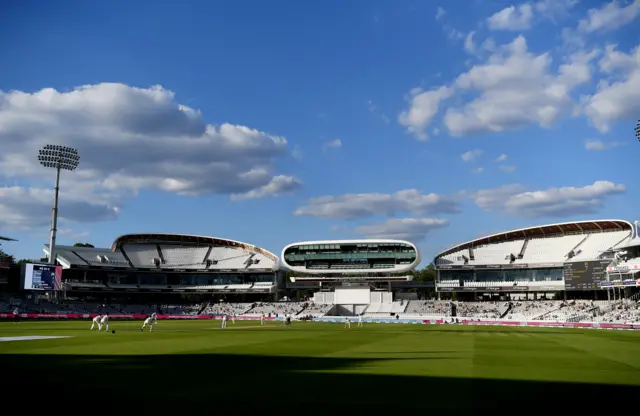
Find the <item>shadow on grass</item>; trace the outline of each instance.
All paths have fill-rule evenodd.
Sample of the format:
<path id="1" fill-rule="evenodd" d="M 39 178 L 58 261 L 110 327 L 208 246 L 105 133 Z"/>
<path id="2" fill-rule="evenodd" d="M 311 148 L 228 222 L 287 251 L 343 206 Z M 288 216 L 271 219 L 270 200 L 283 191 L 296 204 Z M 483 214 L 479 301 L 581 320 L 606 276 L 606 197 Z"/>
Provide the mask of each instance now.
<path id="1" fill-rule="evenodd" d="M 547 383 L 503 380 L 350 374 L 325 372 L 377 364 L 386 359 L 311 358 L 297 357 L 230 355 L 156 355 L 142 356 L 120 355 L 96 356 L 56 355 L 16 355 L 0 354 L 0 365 L 3 375 L 0 379 L 0 390 L 4 398 L 27 401 L 19 405 L 31 411 L 38 409 L 63 409 L 66 414 L 85 413 L 90 405 L 92 414 L 118 413 L 131 414 L 134 408 L 146 413 L 203 410 L 242 413 L 249 411 L 287 413 L 340 413 L 345 411 L 372 412 L 435 408 L 454 409 L 465 414 L 483 409 L 523 409 L 538 408 L 546 413 L 559 410 L 593 410 L 593 399 L 612 397 L 636 398 L 640 390 L 637 386 L 620 386 L 568 383 Z M 436 355 L 433 359 L 456 360 Z"/>

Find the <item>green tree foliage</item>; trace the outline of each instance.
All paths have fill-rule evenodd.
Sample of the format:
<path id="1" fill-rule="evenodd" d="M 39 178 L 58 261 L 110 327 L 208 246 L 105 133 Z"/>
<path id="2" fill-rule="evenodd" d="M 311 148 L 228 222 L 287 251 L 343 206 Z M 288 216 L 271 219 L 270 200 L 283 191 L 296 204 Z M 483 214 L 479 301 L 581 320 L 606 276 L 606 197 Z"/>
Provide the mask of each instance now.
<path id="1" fill-rule="evenodd" d="M 4 264 L 8 264 L 11 265 L 15 264 L 15 260 L 14 256 L 10 255 L 1 249 L 0 250 L 0 263 Z"/>
<path id="2" fill-rule="evenodd" d="M 91 248 L 95 248 L 94 245 L 93 245 L 89 243 L 84 243 L 78 242 L 74 244 L 74 247 L 82 247 Z"/>
<path id="3" fill-rule="evenodd" d="M 410 273 L 414 276 L 414 282 L 421 282 L 419 283 L 434 281 L 436 280 L 436 270 L 434 264 L 429 264 L 428 266 L 422 269 L 416 270 Z"/>

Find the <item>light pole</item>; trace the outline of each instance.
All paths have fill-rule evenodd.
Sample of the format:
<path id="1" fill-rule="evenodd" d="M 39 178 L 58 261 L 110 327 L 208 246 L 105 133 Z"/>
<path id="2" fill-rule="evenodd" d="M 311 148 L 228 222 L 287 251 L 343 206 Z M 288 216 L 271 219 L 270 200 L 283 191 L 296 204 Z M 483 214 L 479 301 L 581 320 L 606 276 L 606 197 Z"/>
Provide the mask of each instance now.
<path id="1" fill-rule="evenodd" d="M 57 264 L 55 253 L 55 247 L 57 226 L 58 206 L 58 201 L 60 174 L 61 170 L 75 171 L 79 163 L 79 157 L 77 149 L 58 145 L 46 145 L 39 151 L 38 160 L 42 166 L 56 169 L 56 178 L 54 192 L 54 196 L 49 246 L 49 263 L 55 265 Z"/>
<path id="2" fill-rule="evenodd" d="M 636 138 L 640 141 L 640 121 L 639 119 L 635 129 Z"/>

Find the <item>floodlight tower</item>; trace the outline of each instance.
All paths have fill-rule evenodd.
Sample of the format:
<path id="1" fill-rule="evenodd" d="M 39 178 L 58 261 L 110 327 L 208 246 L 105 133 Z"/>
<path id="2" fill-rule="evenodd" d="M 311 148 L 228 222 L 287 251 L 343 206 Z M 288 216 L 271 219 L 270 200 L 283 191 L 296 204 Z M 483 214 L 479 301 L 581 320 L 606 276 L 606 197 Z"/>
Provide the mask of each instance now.
<path id="1" fill-rule="evenodd" d="M 61 170 L 75 171 L 79 163 L 79 157 L 77 149 L 58 145 L 46 145 L 39 151 L 38 158 L 41 165 L 48 168 L 52 168 L 56 169 L 56 178 L 55 183 L 51 225 L 49 247 L 49 263 L 55 265 L 57 264 L 55 252 L 56 233 L 57 229 L 58 203 L 59 188 L 60 174 Z"/>
<path id="2" fill-rule="evenodd" d="M 639 119 L 635 129 L 636 138 L 640 141 L 640 121 Z"/>

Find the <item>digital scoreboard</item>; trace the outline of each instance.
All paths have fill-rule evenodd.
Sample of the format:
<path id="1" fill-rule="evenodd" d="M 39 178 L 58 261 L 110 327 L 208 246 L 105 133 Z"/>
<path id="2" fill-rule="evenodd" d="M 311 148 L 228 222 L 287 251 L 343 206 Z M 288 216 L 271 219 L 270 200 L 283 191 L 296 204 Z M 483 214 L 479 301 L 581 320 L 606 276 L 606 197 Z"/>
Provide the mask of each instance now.
<path id="1" fill-rule="evenodd" d="M 565 290 L 570 290 L 574 291 L 581 290 L 599 290 L 598 284 L 603 281 L 606 281 L 606 269 L 612 260 L 597 260 L 595 261 L 588 261 L 565 263 L 563 271 L 565 283 Z"/>

